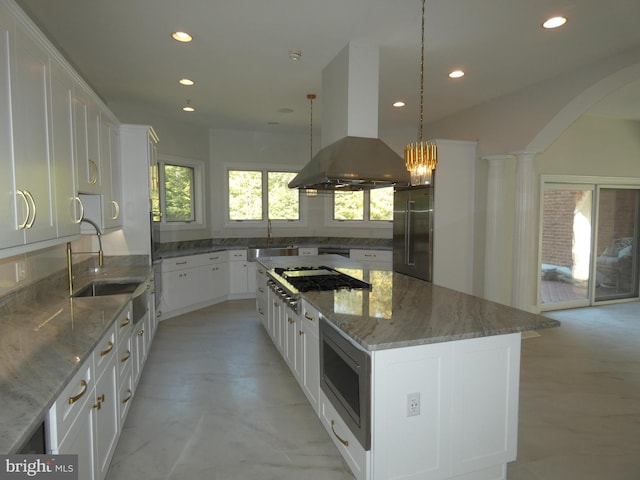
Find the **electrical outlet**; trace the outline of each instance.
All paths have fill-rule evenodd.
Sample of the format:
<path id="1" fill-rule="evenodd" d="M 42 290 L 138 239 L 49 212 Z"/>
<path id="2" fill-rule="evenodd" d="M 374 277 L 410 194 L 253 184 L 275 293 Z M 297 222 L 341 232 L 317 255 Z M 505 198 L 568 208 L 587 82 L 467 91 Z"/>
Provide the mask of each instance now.
<path id="1" fill-rule="evenodd" d="M 15 262 L 15 282 L 17 283 L 25 280 L 26 278 L 26 269 L 25 262 L 23 261 L 17 261 L 19 262 Z"/>
<path id="2" fill-rule="evenodd" d="M 416 416 L 420 415 L 420 395 L 421 394 L 418 392 L 407 394 L 407 417 Z"/>

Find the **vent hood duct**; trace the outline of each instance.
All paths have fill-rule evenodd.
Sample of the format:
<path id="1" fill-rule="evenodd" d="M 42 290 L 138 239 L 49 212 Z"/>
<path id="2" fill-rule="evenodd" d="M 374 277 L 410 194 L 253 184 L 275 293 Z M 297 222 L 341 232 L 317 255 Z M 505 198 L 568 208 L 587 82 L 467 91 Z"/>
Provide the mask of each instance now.
<path id="1" fill-rule="evenodd" d="M 323 147 L 287 186 L 293 188 L 323 190 L 366 190 L 399 184 L 408 185 L 410 177 L 402 158 L 378 138 L 378 94 L 379 56 L 377 47 L 355 45 L 350 43 L 324 69 L 322 75 L 322 94 L 321 98 L 323 109 L 322 129 Z"/>

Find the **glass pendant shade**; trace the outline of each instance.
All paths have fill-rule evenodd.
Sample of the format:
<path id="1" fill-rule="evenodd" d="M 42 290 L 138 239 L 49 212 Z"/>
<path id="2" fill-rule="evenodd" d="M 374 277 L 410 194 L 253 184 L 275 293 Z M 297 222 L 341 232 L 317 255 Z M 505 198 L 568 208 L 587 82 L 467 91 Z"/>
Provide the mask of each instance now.
<path id="1" fill-rule="evenodd" d="M 437 165 L 437 147 L 435 143 L 421 140 L 415 143 L 411 143 L 406 146 L 404 150 L 405 165 L 410 174 L 410 186 L 425 185 L 431 185 L 433 181 L 433 173 Z"/>

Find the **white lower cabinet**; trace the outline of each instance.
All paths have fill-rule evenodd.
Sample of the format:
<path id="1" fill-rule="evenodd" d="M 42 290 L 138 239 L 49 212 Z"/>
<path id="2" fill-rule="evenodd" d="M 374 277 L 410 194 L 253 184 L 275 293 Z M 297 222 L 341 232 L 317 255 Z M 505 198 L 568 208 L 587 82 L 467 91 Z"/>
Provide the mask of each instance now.
<path id="1" fill-rule="evenodd" d="M 301 325 L 300 336 L 302 337 L 301 352 L 302 363 L 301 368 L 302 375 L 301 380 L 301 387 L 315 411 L 319 411 L 320 376 L 319 353 L 319 341 L 318 324 L 320 315 L 318 311 L 303 300 L 302 305 Z"/>
<path id="2" fill-rule="evenodd" d="M 153 312 L 154 298 L 152 293 L 148 299 L 149 309 L 144 317 L 135 324 L 132 323 L 132 303 L 126 306 L 81 367 L 67 385 L 49 410 L 46 422 L 48 453 L 57 454 L 78 454 L 78 478 L 85 480 L 101 480 L 105 477 L 134 394 L 136 385 L 150 347 L 156 325 Z M 147 282 L 150 289 L 152 278 Z"/>
<path id="3" fill-rule="evenodd" d="M 229 293 L 229 270 L 228 251 L 217 252 L 166 259 L 162 262 L 161 271 L 163 287 L 161 305 L 164 319 L 213 304 L 226 298 Z"/>
<path id="4" fill-rule="evenodd" d="M 268 331 L 268 315 L 267 302 L 268 292 L 266 270 L 262 265 L 253 262 L 255 270 L 255 276 L 256 306 L 256 310 L 265 329 Z"/>
<path id="5" fill-rule="evenodd" d="M 303 299 L 301 315 L 296 315 L 267 288 L 266 295 L 258 289 L 257 307 L 259 312 L 266 300 L 264 325 L 354 476 L 359 480 L 386 480 L 391 478 L 401 480 L 506 480 L 506 463 L 516 459 L 520 358 L 520 333 L 508 334 L 398 348 L 371 351 L 371 449 L 366 451 L 352 433 L 320 388 L 319 341 L 318 324 L 321 313 Z M 419 414 L 408 415 L 409 397 L 418 398 Z M 256 273 L 258 285 L 265 280 L 262 273 Z"/>

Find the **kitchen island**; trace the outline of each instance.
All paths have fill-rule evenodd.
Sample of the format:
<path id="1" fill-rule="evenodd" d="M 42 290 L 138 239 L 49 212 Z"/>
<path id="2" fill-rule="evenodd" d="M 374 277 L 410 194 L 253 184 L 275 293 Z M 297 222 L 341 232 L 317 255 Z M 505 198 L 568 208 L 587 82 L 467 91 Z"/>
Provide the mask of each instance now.
<path id="1" fill-rule="evenodd" d="M 559 326 L 559 322 L 389 271 L 377 270 L 355 262 L 329 255 L 321 257 L 289 258 L 270 258 L 259 260 L 265 271 L 274 267 L 310 266 L 328 266 L 370 283 L 372 290 L 313 291 L 301 294 L 302 310 L 297 320 L 294 312 L 284 307 L 272 308 L 278 299 L 269 293 L 266 325 L 274 341 L 289 364 L 289 352 L 299 349 L 288 345 L 299 337 L 315 340 L 305 322 L 309 319 L 326 322 L 342 336 L 369 356 L 371 364 L 369 384 L 370 442 L 364 445 L 349 427 L 348 422 L 320 387 L 322 373 L 311 371 L 321 363 L 313 358 L 323 347 L 310 348 L 313 354 L 294 359 L 291 367 L 321 420 L 357 479 L 431 479 L 490 480 L 506 478 L 506 463 L 516 459 L 521 332 Z M 287 324 L 301 325 L 298 335 L 287 335 Z M 315 362 L 317 366 L 296 367 L 295 362 Z M 285 310 L 281 327 L 277 327 L 277 313 Z M 317 386 L 308 379 L 319 378 Z M 298 368 L 304 376 L 295 374 Z"/>

